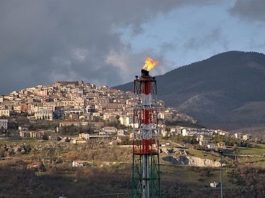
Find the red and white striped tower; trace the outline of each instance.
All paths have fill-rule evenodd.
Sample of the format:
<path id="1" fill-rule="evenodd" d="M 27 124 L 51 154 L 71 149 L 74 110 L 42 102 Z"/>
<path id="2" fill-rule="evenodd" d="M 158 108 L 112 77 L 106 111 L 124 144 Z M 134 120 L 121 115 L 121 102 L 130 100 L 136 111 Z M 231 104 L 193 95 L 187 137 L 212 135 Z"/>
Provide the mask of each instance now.
<path id="1" fill-rule="evenodd" d="M 134 123 L 137 123 L 136 130 L 134 135 L 133 152 L 133 161 L 132 184 L 132 197 L 147 198 L 151 198 L 160 197 L 160 188 L 159 165 L 159 146 L 157 124 L 157 108 L 155 105 L 155 101 L 152 94 L 156 94 L 156 82 L 155 78 L 150 76 L 147 70 L 142 69 L 141 78 L 136 77 L 134 84 L 134 92 L 138 95 L 139 101 L 134 111 Z"/>

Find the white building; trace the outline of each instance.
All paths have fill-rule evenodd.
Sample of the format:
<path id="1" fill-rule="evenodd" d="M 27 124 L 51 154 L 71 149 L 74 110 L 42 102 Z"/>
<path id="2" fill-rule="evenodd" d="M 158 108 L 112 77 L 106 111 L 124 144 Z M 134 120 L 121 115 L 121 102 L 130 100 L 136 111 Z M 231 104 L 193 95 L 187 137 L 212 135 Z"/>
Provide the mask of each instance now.
<path id="1" fill-rule="evenodd" d="M 181 135 L 184 136 L 188 136 L 189 134 L 187 130 L 188 129 L 183 128 L 182 130 L 181 128 Z"/>
<path id="2" fill-rule="evenodd" d="M 163 112 L 159 112 L 158 115 L 158 119 L 165 119 L 165 116 Z"/>
<path id="3" fill-rule="evenodd" d="M 236 139 L 241 139 L 242 138 L 242 134 L 240 133 L 235 133 L 234 136 Z"/>
<path id="4" fill-rule="evenodd" d="M 120 116 L 119 120 L 121 125 L 128 126 L 130 126 L 130 118 L 127 116 Z"/>
<path id="5" fill-rule="evenodd" d="M 117 136 L 125 136 L 124 130 L 121 129 L 117 131 Z"/>
<path id="6" fill-rule="evenodd" d="M 220 184 L 218 183 L 214 181 L 215 182 L 210 182 L 210 186 L 211 188 L 215 188 Z"/>
<path id="7" fill-rule="evenodd" d="M 244 134 L 242 137 L 243 140 L 246 141 L 250 139 L 250 135 L 248 134 Z"/>
<path id="8" fill-rule="evenodd" d="M 73 161 L 72 163 L 72 167 L 83 167 L 84 166 L 83 161 Z"/>
<path id="9" fill-rule="evenodd" d="M 79 136 L 79 138 L 83 139 L 88 140 L 90 139 L 90 135 L 87 133 L 80 133 Z"/>
<path id="10" fill-rule="evenodd" d="M 206 147 L 209 149 L 215 149 L 216 147 L 217 146 L 213 143 L 209 143 L 209 145 L 208 143 Z"/>
<path id="11" fill-rule="evenodd" d="M 2 116 L 9 117 L 10 115 L 10 110 L 6 109 L 0 109 L 0 118 Z"/>
<path id="12" fill-rule="evenodd" d="M 199 143 L 200 146 L 203 146 L 209 143 L 205 141 L 204 135 L 200 135 L 196 138 Z"/>

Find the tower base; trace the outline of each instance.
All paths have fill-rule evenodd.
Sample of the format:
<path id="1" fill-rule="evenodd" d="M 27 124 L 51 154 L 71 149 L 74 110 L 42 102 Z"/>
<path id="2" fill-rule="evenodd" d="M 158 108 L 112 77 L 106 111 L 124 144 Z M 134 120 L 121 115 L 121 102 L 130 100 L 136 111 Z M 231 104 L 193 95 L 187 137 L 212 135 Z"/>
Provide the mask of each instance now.
<path id="1" fill-rule="evenodd" d="M 160 172 L 159 159 L 159 155 L 158 153 L 156 154 L 145 155 L 139 154 L 133 154 L 132 176 L 132 188 L 131 197 L 134 198 L 160 198 Z"/>

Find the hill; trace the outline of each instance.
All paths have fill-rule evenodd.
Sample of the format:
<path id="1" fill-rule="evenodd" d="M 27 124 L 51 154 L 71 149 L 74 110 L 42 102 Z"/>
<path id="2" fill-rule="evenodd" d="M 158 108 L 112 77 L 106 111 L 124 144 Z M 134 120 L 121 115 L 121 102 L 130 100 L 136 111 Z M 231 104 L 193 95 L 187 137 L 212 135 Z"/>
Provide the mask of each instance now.
<path id="1" fill-rule="evenodd" d="M 163 75 L 157 77 L 158 85 L 158 97 L 166 102 L 167 105 L 175 107 L 180 111 L 184 112 L 196 118 L 202 124 L 211 127 L 216 127 L 220 128 L 233 129 L 265 126 L 265 55 L 260 53 L 252 52 L 230 51 L 216 55 L 205 60 L 175 69 Z M 129 83 L 115 87 L 123 90 L 131 90 L 132 84 Z"/>

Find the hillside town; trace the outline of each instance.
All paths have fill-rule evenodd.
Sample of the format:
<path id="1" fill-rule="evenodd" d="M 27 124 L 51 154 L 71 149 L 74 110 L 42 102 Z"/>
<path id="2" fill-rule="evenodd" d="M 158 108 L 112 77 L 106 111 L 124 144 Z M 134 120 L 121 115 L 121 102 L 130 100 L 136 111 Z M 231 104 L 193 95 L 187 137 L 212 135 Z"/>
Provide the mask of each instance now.
<path id="1" fill-rule="evenodd" d="M 2 139 L 27 139 L 31 138 L 36 139 L 62 141 L 74 143 L 74 144 L 85 143 L 90 139 L 108 139 L 111 144 L 115 144 L 128 143 L 133 137 L 133 128 L 137 127 L 137 122 L 134 123 L 133 109 L 139 100 L 132 92 L 125 92 L 104 86 L 99 86 L 81 81 L 59 81 L 49 85 L 39 85 L 35 87 L 23 89 L 19 91 L 14 91 L 9 94 L 0 97 L 0 126 Z M 188 115 L 181 113 L 172 108 L 166 107 L 163 101 L 155 100 L 159 110 L 157 114 L 160 137 L 165 138 L 180 136 L 188 138 L 191 137 L 195 138 L 197 144 L 206 148 L 216 149 L 218 145 L 224 147 L 224 143 L 212 141 L 216 135 L 227 137 L 243 141 L 251 140 L 251 136 L 247 133 L 244 134 L 240 133 L 231 134 L 227 131 L 212 129 L 208 129 L 197 125 L 197 121 Z"/>
<path id="2" fill-rule="evenodd" d="M 71 130 L 76 131 L 81 134 L 79 139 L 86 139 L 99 137 L 108 137 L 112 134 L 125 135 L 129 135 L 130 128 L 134 127 L 133 118 L 133 109 L 138 100 L 131 92 L 125 92 L 118 90 L 109 88 L 105 86 L 99 86 L 81 81 L 68 82 L 66 81 L 59 81 L 51 85 L 47 86 L 40 85 L 35 87 L 23 89 L 19 91 L 14 91 L 9 94 L 0 97 L 0 126 L 3 132 L 8 131 L 16 130 L 21 138 L 29 137 L 34 138 L 51 138 L 51 131 L 56 132 Z M 164 124 L 164 120 L 178 120 L 193 123 L 197 122 L 189 116 L 178 112 L 173 109 L 165 107 L 163 101 L 157 100 L 157 104 L 160 110 L 157 115 L 160 121 L 160 125 L 163 133 L 166 128 Z M 11 136 L 15 136 L 15 134 L 6 133 Z"/>

